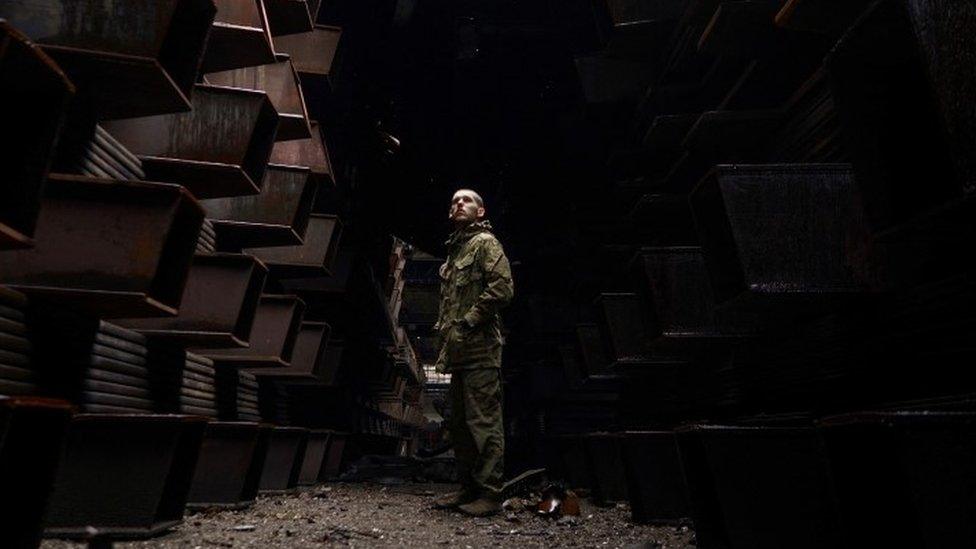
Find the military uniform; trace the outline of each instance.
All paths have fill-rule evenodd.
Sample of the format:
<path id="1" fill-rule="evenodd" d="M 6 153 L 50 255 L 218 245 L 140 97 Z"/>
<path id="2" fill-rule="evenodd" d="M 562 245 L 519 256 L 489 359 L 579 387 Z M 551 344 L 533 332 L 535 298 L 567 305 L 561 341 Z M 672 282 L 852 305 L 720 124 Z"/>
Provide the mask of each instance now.
<path id="1" fill-rule="evenodd" d="M 501 362 L 502 340 L 500 309 L 512 299 L 514 290 L 510 266 L 500 243 L 490 231 L 490 224 L 484 220 L 455 231 L 448 242 L 448 259 L 440 269 L 441 283 L 441 299 L 438 321 L 435 327 L 441 339 L 441 348 L 436 366 L 438 371 L 452 374 L 450 389 L 451 411 L 450 429 L 463 491 L 483 497 L 500 497 L 503 481 L 504 436 L 502 418 Z"/>

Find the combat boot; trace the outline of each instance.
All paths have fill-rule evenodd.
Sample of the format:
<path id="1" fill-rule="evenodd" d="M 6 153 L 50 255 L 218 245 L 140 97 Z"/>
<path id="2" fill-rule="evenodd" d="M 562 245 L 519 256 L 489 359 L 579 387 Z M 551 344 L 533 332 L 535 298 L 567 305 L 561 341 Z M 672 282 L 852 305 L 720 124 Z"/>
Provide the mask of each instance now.
<path id="1" fill-rule="evenodd" d="M 467 515 L 477 517 L 487 517 L 499 513 L 502 509 L 501 503 L 495 498 L 483 496 L 469 503 L 463 504 L 458 507 L 460 511 Z"/>
<path id="2" fill-rule="evenodd" d="M 462 489 L 457 491 L 448 493 L 437 497 L 434 501 L 434 507 L 437 509 L 452 509 L 471 502 L 477 499 L 477 493 L 471 490 Z"/>

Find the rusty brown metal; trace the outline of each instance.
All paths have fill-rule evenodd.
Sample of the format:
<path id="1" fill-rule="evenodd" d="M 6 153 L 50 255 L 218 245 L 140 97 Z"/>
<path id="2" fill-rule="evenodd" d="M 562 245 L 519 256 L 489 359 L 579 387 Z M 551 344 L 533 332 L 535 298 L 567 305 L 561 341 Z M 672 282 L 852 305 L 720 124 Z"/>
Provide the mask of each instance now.
<path id="1" fill-rule="evenodd" d="M 257 0 L 216 0 L 217 12 L 207 45 L 200 72 L 208 73 L 274 62 L 275 45 L 271 38 L 264 3 Z"/>
<path id="2" fill-rule="evenodd" d="M 332 26 L 316 25 L 311 32 L 281 36 L 274 39 L 277 51 L 290 55 L 292 62 L 304 81 L 307 77 L 316 78 L 328 77 L 331 73 L 333 61 L 338 47 L 342 32 L 341 28 Z"/>
<path id="3" fill-rule="evenodd" d="M 324 276 L 332 273 L 335 262 L 342 225 L 336 216 L 320 214 L 311 214 L 305 234 L 305 242 L 297 246 L 250 248 L 245 251 L 264 261 L 278 278 L 291 278 Z"/>
<path id="4" fill-rule="evenodd" d="M 320 472 L 325 462 L 327 456 L 328 444 L 332 431 L 324 429 L 309 429 L 306 444 L 305 453 L 302 459 L 298 482 L 299 485 L 314 485 L 318 483 Z"/>
<path id="5" fill-rule="evenodd" d="M 302 322 L 295 344 L 292 355 L 291 365 L 286 368 L 261 368 L 247 369 L 258 377 L 268 377 L 278 379 L 315 381 L 319 380 L 324 381 L 326 370 L 327 349 L 329 344 L 330 328 L 328 324 L 323 322 Z"/>
<path id="6" fill-rule="evenodd" d="M 727 306 L 747 309 L 760 304 L 769 312 L 779 309 L 794 310 L 832 306 L 870 292 L 871 276 L 867 269 L 868 234 L 851 167 L 845 164 L 772 164 L 768 165 L 718 165 L 696 188 L 690 198 L 709 276 L 716 301 Z"/>
<path id="7" fill-rule="evenodd" d="M 314 23 L 314 18 L 317 14 L 318 4 L 313 6 L 304 0 L 262 0 L 268 17 L 269 26 L 273 36 L 299 33 L 312 31 Z"/>
<path id="8" fill-rule="evenodd" d="M 299 245 L 303 242 L 314 202 L 317 185 L 309 176 L 311 171 L 303 167 L 268 165 L 260 194 L 250 196 L 212 199 L 200 201 L 208 217 L 213 220 L 217 249 L 224 251 L 235 251 L 256 246 L 278 246 Z"/>
<path id="9" fill-rule="evenodd" d="M 152 319 L 123 319 L 116 321 L 120 325 L 155 338 L 173 340 L 187 346 L 200 347 L 212 347 L 247 346 L 267 271 L 261 262 L 248 255 L 220 254 L 198 254 L 193 259 L 179 311 L 176 317 Z"/>
<path id="10" fill-rule="evenodd" d="M 3 535 L 5 545 L 12 547 L 37 547 L 40 542 L 44 514 L 61 457 L 61 452 L 70 421 L 72 409 L 68 403 L 52 399 L 26 398 L 11 398 L 0 396 L 0 491 L 6 496 L 0 506 L 5 522 Z"/>
<path id="11" fill-rule="evenodd" d="M 74 93 L 74 87 L 55 62 L 25 36 L 0 18 L 0 117 L 8 127 L 17 128 L 17 138 L 9 140 L 0 151 L 0 162 L 5 168 L 5 174 L 0 186 L 0 250 L 31 247 L 45 181 L 64 120 L 69 101 Z"/>
<path id="12" fill-rule="evenodd" d="M 274 142 L 279 117 L 265 92 L 204 85 L 198 85 L 193 96 L 193 110 L 189 112 L 115 121 L 104 124 L 105 129 L 142 160 L 144 171 L 150 180 L 178 183 L 185 186 L 198 198 L 211 198 L 256 194 L 259 190 Z M 213 139 L 218 133 L 221 139 Z"/>
<path id="13" fill-rule="evenodd" d="M 265 494 L 273 494 L 288 493 L 297 488 L 308 436 L 308 430 L 300 427 L 275 426 L 272 430 L 259 487 L 259 492 Z"/>
<path id="14" fill-rule="evenodd" d="M 213 507 L 238 509 L 247 507 L 254 503 L 264 462 L 271 426 L 250 422 L 221 422 L 213 421 L 208 424 L 189 496 L 188 507 L 195 509 Z"/>
<path id="15" fill-rule="evenodd" d="M 76 537 L 85 535 L 88 528 L 96 528 L 102 535 L 122 539 L 144 538 L 159 534 L 181 523 L 192 478 L 207 422 L 206 418 L 175 415 L 108 415 L 82 414 L 74 417 L 69 430 L 63 461 L 58 473 L 45 522 L 44 537 Z"/>
<path id="16" fill-rule="evenodd" d="M 320 186 L 327 186 L 331 187 L 335 185 L 333 172 L 327 148 L 325 144 L 319 123 L 310 120 L 311 138 L 276 142 L 272 152 L 270 162 L 276 164 L 298 166 L 305 166 L 311 169 L 313 177 L 319 182 Z"/>
<path id="17" fill-rule="evenodd" d="M 262 295 L 254 320 L 249 339 L 250 346 L 245 349 L 238 348 L 230 349 L 202 349 L 194 351 L 213 360 L 218 369 L 230 367 L 287 367 L 290 363 L 306 306 L 301 299 L 292 295 Z"/>
<path id="18" fill-rule="evenodd" d="M 278 60 L 272 63 L 207 74 L 203 80 L 208 84 L 267 92 L 269 98 L 279 115 L 279 125 L 276 138 L 279 142 L 298 139 L 307 139 L 312 136 L 305 102 L 298 75 L 287 55 L 280 55 Z"/>
<path id="19" fill-rule="evenodd" d="M 216 11 L 212 0 L 141 0 L 104 2 L 93 0 L 66 1 L 60 0 L 3 0 L 0 4 L 0 15 L 36 42 L 63 68 L 85 97 L 92 101 L 98 119 L 116 119 L 189 110 L 191 94 L 212 22 Z"/>
<path id="20" fill-rule="evenodd" d="M 11 251 L 0 254 L 0 282 L 34 296 L 72 305 L 107 318 L 174 314 L 179 307 L 204 212 L 189 193 L 178 185 L 106 180 L 54 173 L 48 180 L 35 234 L 36 248 L 29 250 Z"/>
<path id="21" fill-rule="evenodd" d="M 719 311 L 709 279 L 704 258 L 700 247 L 676 246 L 643 248 L 633 261 L 632 267 L 641 305 L 646 314 L 645 319 L 646 336 L 653 351 L 666 356 L 688 356 L 719 347 L 727 347 L 743 337 L 756 334 L 757 322 L 748 316 Z"/>

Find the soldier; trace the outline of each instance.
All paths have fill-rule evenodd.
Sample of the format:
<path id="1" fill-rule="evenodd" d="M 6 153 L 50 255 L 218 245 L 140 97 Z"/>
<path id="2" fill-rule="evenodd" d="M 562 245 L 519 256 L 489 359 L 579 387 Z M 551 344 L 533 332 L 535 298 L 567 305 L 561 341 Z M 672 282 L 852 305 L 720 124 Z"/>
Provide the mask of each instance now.
<path id="1" fill-rule="evenodd" d="M 500 511 L 503 476 L 504 435 L 502 417 L 501 360 L 502 342 L 500 309 L 512 299 L 514 290 L 510 266 L 500 243 L 490 231 L 482 198 L 473 190 L 461 189 L 454 194 L 449 215 L 456 228 L 447 243 L 449 256 L 441 268 L 441 302 L 436 330 L 441 340 L 441 350 L 436 364 L 437 370 L 452 374 L 449 391 L 451 406 L 450 429 L 462 490 L 439 497 L 434 504 L 439 508 L 458 508 L 468 515 L 487 516 Z"/>

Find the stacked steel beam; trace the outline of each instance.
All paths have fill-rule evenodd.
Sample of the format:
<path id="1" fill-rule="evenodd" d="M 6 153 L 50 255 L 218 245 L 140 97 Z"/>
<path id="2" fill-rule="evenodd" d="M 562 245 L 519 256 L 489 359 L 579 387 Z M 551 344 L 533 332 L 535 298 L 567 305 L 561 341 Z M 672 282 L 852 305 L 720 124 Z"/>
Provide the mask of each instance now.
<path id="1" fill-rule="evenodd" d="M 582 262 L 570 315 L 579 327 L 560 326 L 562 357 L 548 356 L 538 370 L 562 363 L 570 380 L 562 391 L 538 392 L 552 402 L 584 397 L 593 376 L 618 376 L 612 418 L 598 405 L 544 408 L 542 423 L 550 465 L 573 483 L 590 485 L 601 498 L 629 497 L 635 520 L 650 522 L 694 521 L 699 547 L 770 547 L 876 543 L 882 516 L 898 516 L 913 543 L 934 546 L 958 543 L 972 535 L 966 521 L 945 522 L 944 500 L 972 512 L 973 505 L 955 500 L 957 483 L 927 477 L 939 470 L 966 484 L 976 477 L 976 468 L 952 461 L 970 450 L 947 446 L 970 435 L 972 381 L 953 373 L 966 349 L 964 331 L 972 324 L 970 272 L 956 252 L 972 244 L 972 113 L 958 101 L 976 91 L 976 72 L 958 60 L 973 56 L 976 9 L 941 0 L 826 3 L 803 0 L 747 2 L 597 1 L 599 50 L 577 59 L 587 114 L 610 145 L 606 173 L 616 192 L 580 188 L 577 202 L 597 200 L 581 254 L 613 260 Z M 939 493 L 922 510 L 903 499 L 910 493 L 921 499 Z M 903 459 L 920 468 L 917 475 L 891 463 Z M 866 457 L 866 447 L 896 441 L 893 445 Z M 628 50 L 636 32 L 646 47 Z M 551 328 L 541 320 L 532 329 L 543 335 Z M 923 191 L 910 181 L 934 181 Z M 899 485 L 901 497 L 880 488 Z M 936 317 L 940 328 L 921 328 Z M 924 454 L 933 460 L 924 465 L 914 459 Z M 664 39 L 650 30 L 669 28 Z M 867 471 L 885 471 L 865 481 Z M 622 220 L 611 212 L 630 211 Z"/>

